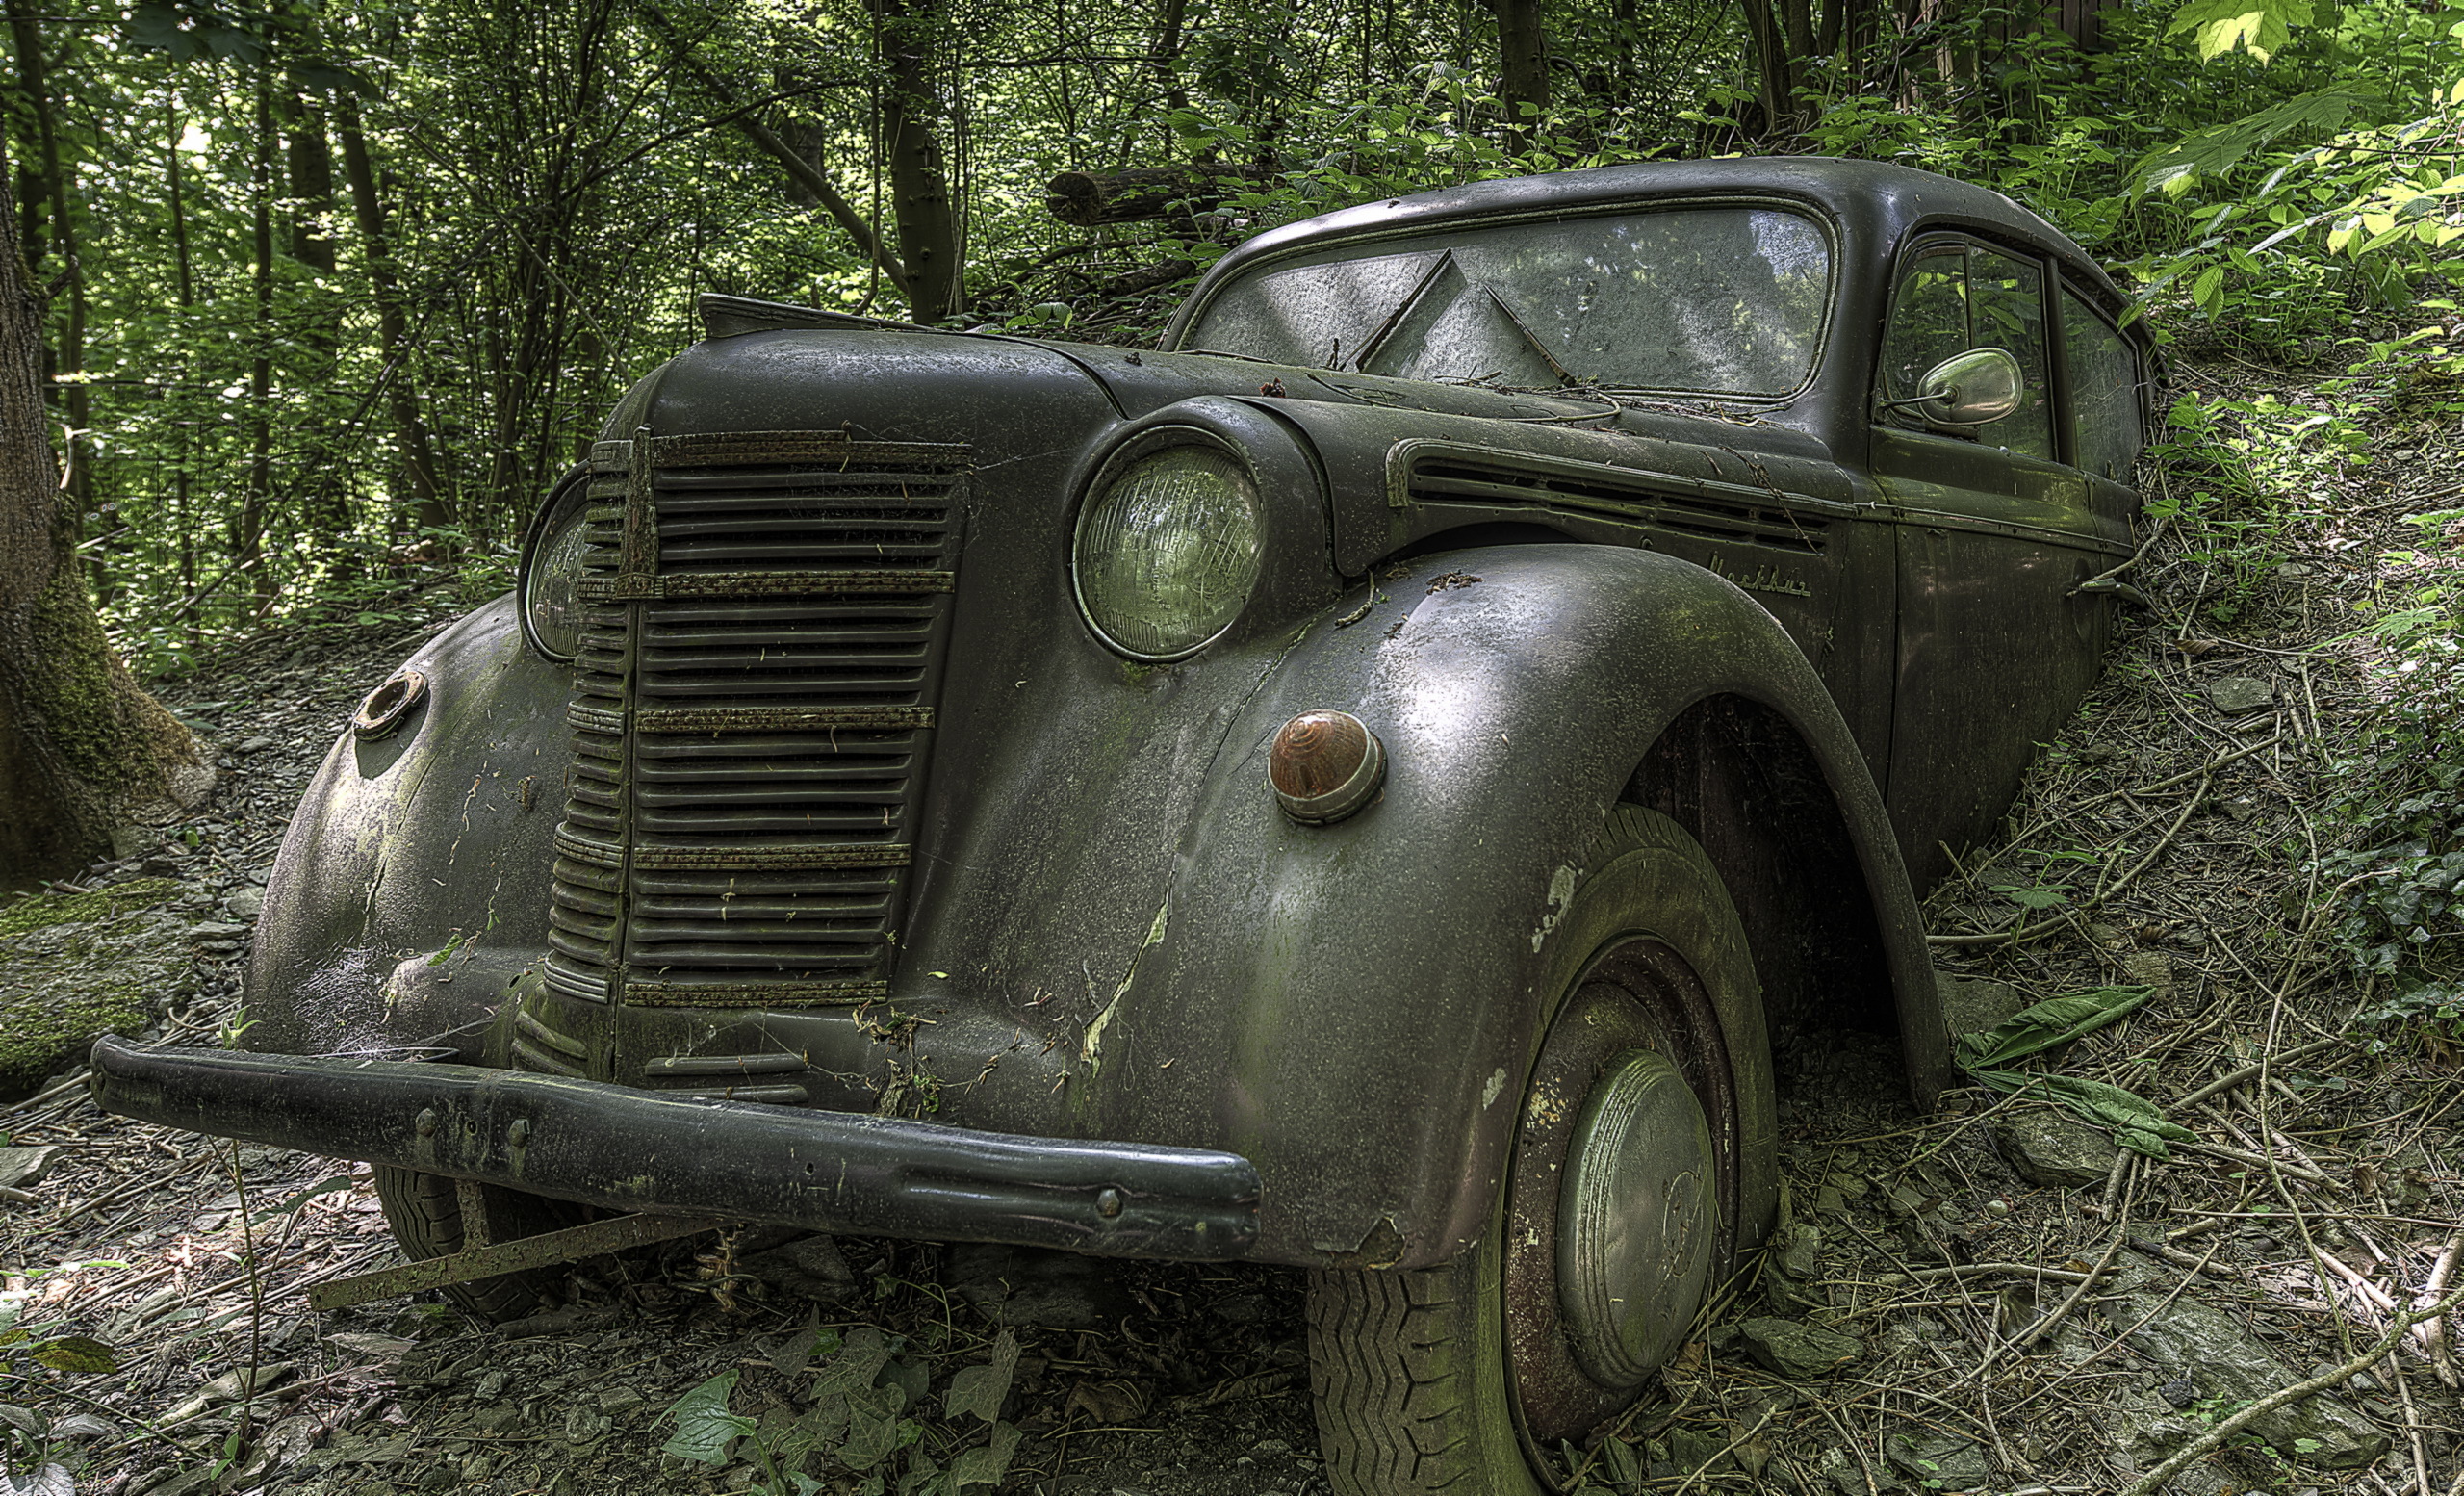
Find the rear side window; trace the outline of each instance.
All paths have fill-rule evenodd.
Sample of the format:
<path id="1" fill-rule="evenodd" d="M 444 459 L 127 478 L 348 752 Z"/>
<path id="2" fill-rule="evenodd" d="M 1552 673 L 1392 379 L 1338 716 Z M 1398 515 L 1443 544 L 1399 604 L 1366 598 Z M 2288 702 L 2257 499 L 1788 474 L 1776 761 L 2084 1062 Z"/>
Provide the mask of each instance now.
<path id="1" fill-rule="evenodd" d="M 1977 246 L 1946 245 L 1919 255 L 1906 265 L 1894 293 L 1893 309 L 1884 349 L 1884 379 L 1889 399 L 1907 399 L 1917 395 L 1924 374 L 1941 360 L 1974 348 L 1999 348 L 2011 353 L 2021 367 L 2027 394 L 2019 409 L 2007 418 L 1972 429 L 1977 441 L 2023 455 L 2050 460 L 2054 456 L 2048 387 L 2042 272 L 2036 265 Z"/>
<path id="2" fill-rule="evenodd" d="M 2130 343 L 2087 303 L 2066 290 L 2062 297 L 2065 340 L 2077 429 L 2078 466 L 2091 473 L 2126 483 L 2143 443 L 2138 357 Z"/>

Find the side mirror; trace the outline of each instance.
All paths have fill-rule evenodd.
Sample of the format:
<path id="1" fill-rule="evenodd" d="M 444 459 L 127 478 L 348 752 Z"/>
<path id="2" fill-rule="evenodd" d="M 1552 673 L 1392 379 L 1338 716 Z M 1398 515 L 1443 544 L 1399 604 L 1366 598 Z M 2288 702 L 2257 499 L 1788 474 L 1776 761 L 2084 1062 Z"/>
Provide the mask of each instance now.
<path id="1" fill-rule="evenodd" d="M 1997 348 L 1980 348 L 1962 352 L 1940 362 L 1923 375 L 1917 396 L 1886 402 L 1886 409 L 1911 411 L 1934 425 L 1973 426 L 2003 419 L 2017 410 L 2025 394 L 2023 372 L 2014 354 Z"/>

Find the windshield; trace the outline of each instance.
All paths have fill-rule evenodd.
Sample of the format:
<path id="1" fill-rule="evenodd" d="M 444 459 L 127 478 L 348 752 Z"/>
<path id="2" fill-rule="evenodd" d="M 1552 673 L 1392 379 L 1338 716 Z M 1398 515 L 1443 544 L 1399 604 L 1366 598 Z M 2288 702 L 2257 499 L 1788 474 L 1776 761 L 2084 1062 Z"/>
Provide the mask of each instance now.
<path id="1" fill-rule="evenodd" d="M 1184 348 L 1409 378 L 1539 388 L 1570 386 L 1772 397 L 1794 393 L 1813 372 L 1830 297 L 1832 260 L 1827 234 L 1809 217 L 1778 208 L 1739 206 L 1673 208 L 1620 216 L 1484 227 L 1385 243 L 1382 253 L 1363 254 L 1361 245 L 1332 249 L 1242 278 L 1218 294 L 1183 343 Z"/>

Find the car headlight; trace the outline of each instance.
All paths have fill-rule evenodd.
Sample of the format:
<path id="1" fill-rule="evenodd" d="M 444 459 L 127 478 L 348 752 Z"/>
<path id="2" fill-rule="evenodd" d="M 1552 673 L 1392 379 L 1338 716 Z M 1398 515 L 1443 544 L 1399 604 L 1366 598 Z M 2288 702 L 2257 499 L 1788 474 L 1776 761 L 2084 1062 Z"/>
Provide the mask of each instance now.
<path id="1" fill-rule="evenodd" d="M 532 523 L 522 561 L 520 584 L 521 610 L 526 633 L 534 648 L 551 659 L 570 663 L 579 652 L 584 615 L 578 586 L 587 545 L 587 471 L 572 473 L 552 491 Z"/>
<path id="2" fill-rule="evenodd" d="M 1074 540 L 1073 570 L 1079 603 L 1091 628 L 1116 652 L 1143 660 L 1168 660 L 1193 654 L 1229 628 L 1245 605 L 1261 574 L 1261 517 L 1254 483 L 1241 463 L 1219 448 L 1193 443 L 1164 449 L 1129 462 L 1101 482 L 1081 512 Z"/>

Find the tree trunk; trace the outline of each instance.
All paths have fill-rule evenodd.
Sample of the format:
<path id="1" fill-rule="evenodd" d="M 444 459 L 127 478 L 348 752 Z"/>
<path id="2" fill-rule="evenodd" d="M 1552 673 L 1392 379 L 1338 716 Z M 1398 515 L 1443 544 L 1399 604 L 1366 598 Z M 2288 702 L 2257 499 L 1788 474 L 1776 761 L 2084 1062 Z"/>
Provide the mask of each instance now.
<path id="1" fill-rule="evenodd" d="M 411 375 L 407 319 L 391 252 L 388 224 L 379 184 L 362 130 L 355 101 L 346 90 L 336 94 L 335 123 L 362 245 L 362 253 L 378 311 L 379 340 L 386 365 L 381 378 L 417 525 L 423 529 L 443 528 L 452 517 L 442 496 L 432 444 Z"/>
<path id="2" fill-rule="evenodd" d="M 1547 39 L 1539 0 L 1496 0 L 1502 67 L 1500 96 L 1508 117 L 1508 129 L 1518 154 L 1529 150 L 1531 131 L 1547 115 L 1551 102 Z"/>
<path id="3" fill-rule="evenodd" d="M 300 323 L 292 374 L 295 386 L 319 393 L 332 388 L 343 331 L 341 305 L 333 297 L 337 256 L 331 226 L 336 204 L 333 157 L 321 111 L 293 85 L 282 99 L 291 207 L 290 254 L 317 277 L 316 311 Z M 322 536 L 340 542 L 354 528 L 346 474 L 339 434 L 323 400 L 306 402 L 297 430 L 297 469 L 306 482 L 303 507 Z M 338 578 L 355 577 L 360 554 L 348 546 L 324 547 L 335 559 Z"/>
<path id="4" fill-rule="evenodd" d="M 881 45 L 889 75 L 883 98 L 883 132 L 889 142 L 888 168 L 896 210 L 897 251 L 909 273 L 907 290 L 914 322 L 930 324 L 958 314 L 965 305 L 958 219 L 951 200 L 941 148 L 934 125 L 941 106 L 930 84 L 926 5 L 913 0 L 871 0 L 879 25 Z"/>
<path id="5" fill-rule="evenodd" d="M 250 371 L 251 460 L 244 477 L 242 503 L 236 529 L 234 552 L 241 568 L 249 572 L 260 613 L 269 609 L 276 594 L 276 580 L 265 553 L 264 543 L 271 482 L 271 372 L 273 275 L 272 260 L 273 144 L 270 78 L 261 70 L 256 85 L 256 139 L 252 164 L 254 348 Z"/>
<path id="6" fill-rule="evenodd" d="M 171 796 L 192 804 L 212 782 L 186 729 L 140 687 L 110 647 L 75 563 L 77 518 L 62 502 L 59 471 L 50 447 L 40 368 L 45 311 L 26 273 L 7 175 L 0 171 L 0 889 L 30 887 L 44 876 L 63 876 L 109 850 L 111 829 Z"/>
<path id="7" fill-rule="evenodd" d="M 27 248 L 30 267 L 65 282 L 68 302 L 52 350 L 49 395 L 68 431 L 65 482 L 72 524 L 82 527 L 85 515 L 95 508 L 88 436 L 91 422 L 90 391 L 80 377 L 89 307 L 69 208 L 70 186 L 61 148 L 47 57 L 36 11 L 23 0 L 10 0 L 8 8 L 22 96 L 35 129 L 37 154 L 28 184 L 41 192 L 41 200 L 22 204 L 30 222 L 36 214 L 47 215 L 48 239 L 36 237 Z M 109 593 L 109 548 L 95 545 L 90 552 L 97 588 Z"/>

